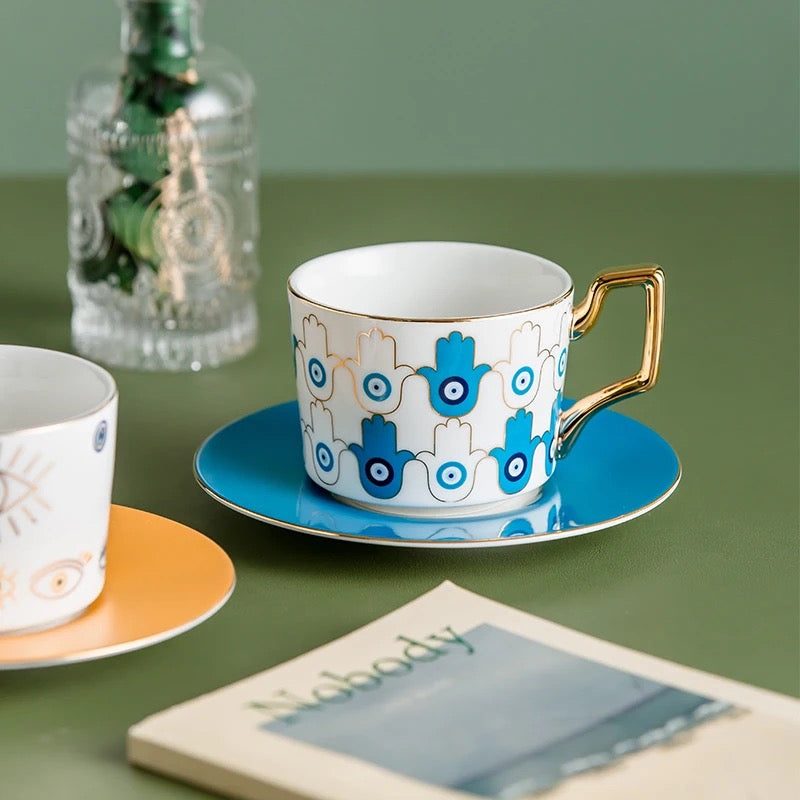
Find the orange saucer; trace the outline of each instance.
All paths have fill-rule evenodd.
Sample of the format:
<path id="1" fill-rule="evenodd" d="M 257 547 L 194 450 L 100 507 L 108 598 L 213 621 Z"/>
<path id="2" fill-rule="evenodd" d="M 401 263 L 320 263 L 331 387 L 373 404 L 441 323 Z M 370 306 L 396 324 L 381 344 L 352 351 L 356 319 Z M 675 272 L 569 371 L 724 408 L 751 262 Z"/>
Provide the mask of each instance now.
<path id="1" fill-rule="evenodd" d="M 104 591 L 81 616 L 63 625 L 44 631 L 18 635 L 0 635 L 0 670 L 46 666 L 96 659 L 146 647 L 176 636 L 203 622 L 221 608 L 230 596 L 235 585 L 235 572 L 230 558 L 214 541 L 186 526 L 154 514 L 114 504 L 111 510 L 107 551 L 107 571 Z"/>

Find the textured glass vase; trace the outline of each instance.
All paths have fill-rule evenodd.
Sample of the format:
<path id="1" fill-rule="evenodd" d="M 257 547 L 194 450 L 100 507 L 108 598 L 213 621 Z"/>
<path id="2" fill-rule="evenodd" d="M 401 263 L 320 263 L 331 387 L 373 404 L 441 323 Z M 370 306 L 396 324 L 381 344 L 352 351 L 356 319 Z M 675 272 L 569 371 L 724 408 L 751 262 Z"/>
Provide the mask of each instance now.
<path id="1" fill-rule="evenodd" d="M 113 365 L 145 369 L 196 370 L 241 357 L 255 344 L 257 319 L 252 292 L 258 273 L 257 159 L 254 140 L 253 85 L 250 76 L 232 57 L 218 49 L 203 46 L 199 33 L 201 8 L 198 0 L 122 0 L 122 57 L 88 70 L 75 84 L 68 103 L 67 142 L 71 163 L 68 191 L 69 286 L 73 302 L 72 333 L 75 349 L 87 357 Z"/>

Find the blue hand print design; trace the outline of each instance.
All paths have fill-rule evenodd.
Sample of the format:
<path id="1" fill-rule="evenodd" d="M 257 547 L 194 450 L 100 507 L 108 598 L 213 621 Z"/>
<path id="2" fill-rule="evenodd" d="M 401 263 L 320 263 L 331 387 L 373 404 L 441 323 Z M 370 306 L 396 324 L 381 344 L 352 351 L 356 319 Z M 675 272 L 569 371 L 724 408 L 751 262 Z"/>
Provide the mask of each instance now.
<path id="1" fill-rule="evenodd" d="M 361 424 L 363 446 L 353 443 L 349 447 L 356 457 L 359 465 L 359 474 L 362 486 L 371 496 L 382 499 L 388 499 L 396 496 L 401 489 L 405 464 L 415 458 L 410 451 L 404 450 L 398 451 L 396 444 L 396 427 L 394 423 L 385 421 L 381 415 L 376 415 L 369 419 L 363 419 Z"/>
<path id="2" fill-rule="evenodd" d="M 487 364 L 474 365 L 475 341 L 470 337 L 464 338 L 460 332 L 454 331 L 446 338 L 438 339 L 436 345 L 436 367 L 423 366 L 416 371 L 428 381 L 431 403 L 435 411 L 444 417 L 458 417 L 468 413 L 473 409 L 477 400 L 479 384 L 483 375 L 491 369 Z"/>
<path id="3" fill-rule="evenodd" d="M 501 489 L 507 494 L 515 494 L 522 490 L 527 484 L 531 474 L 533 452 L 538 442 L 532 438 L 533 415 L 520 408 L 514 416 L 506 420 L 505 433 L 505 444 L 503 448 L 497 447 L 490 451 L 490 455 L 498 462 L 498 476 Z"/>
<path id="4" fill-rule="evenodd" d="M 545 445 L 544 463 L 546 476 L 549 478 L 554 471 L 556 458 L 558 418 L 561 405 L 562 393 L 559 391 L 551 409 L 550 428 L 541 437 L 537 436 L 534 441 L 534 449 L 540 442 Z"/>

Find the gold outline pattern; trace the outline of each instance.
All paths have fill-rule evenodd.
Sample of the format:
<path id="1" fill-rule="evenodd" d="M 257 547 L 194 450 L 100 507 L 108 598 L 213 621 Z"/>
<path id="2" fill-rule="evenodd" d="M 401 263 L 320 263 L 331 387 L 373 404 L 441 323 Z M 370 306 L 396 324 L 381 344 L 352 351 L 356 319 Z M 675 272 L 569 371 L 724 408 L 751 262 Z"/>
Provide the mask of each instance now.
<path id="1" fill-rule="evenodd" d="M 0 522 L 5 521 L 16 536 L 20 536 L 22 520 L 34 524 L 38 524 L 38 516 L 29 504 L 35 502 L 46 511 L 50 511 L 50 504 L 40 495 L 40 484 L 42 480 L 53 467 L 55 462 L 49 462 L 40 467 L 32 477 L 28 475 L 41 460 L 41 453 L 36 453 L 31 457 L 23 457 L 23 463 L 27 462 L 21 472 L 12 471 L 13 467 L 19 462 L 25 446 L 19 444 L 5 467 L 0 467 L 0 517 Z M 12 483 L 21 484 L 24 488 L 21 494 L 13 499 L 8 486 Z M 2 453 L 2 442 L 0 442 L 0 453 Z"/>
<path id="2" fill-rule="evenodd" d="M 506 400 L 506 380 L 502 373 L 497 370 L 497 367 L 502 364 L 508 364 L 511 368 L 513 355 L 512 353 L 515 334 L 522 334 L 524 328 L 530 326 L 532 330 L 538 328 L 539 332 L 539 342 L 538 347 L 542 347 L 542 332 L 540 323 L 534 323 L 530 320 L 526 320 L 519 328 L 514 329 L 511 334 L 509 340 L 508 359 L 498 361 L 492 366 L 492 370 L 501 376 L 503 384 L 502 400 L 506 407 L 512 410 L 516 410 L 520 408 L 528 409 L 535 401 L 539 394 L 541 387 L 541 378 L 542 368 L 546 360 L 553 348 L 549 349 L 538 350 L 537 357 L 543 356 L 539 362 L 538 369 L 539 373 L 537 386 L 535 391 L 528 402 L 523 405 L 510 405 Z M 558 341 L 554 347 L 559 346 Z"/>
<path id="3" fill-rule="evenodd" d="M 17 599 L 15 594 L 16 588 L 16 581 L 17 571 L 11 572 L 6 572 L 4 565 L 0 565 L 0 610 L 2 610 L 5 604 L 10 601 L 14 601 Z"/>
<path id="4" fill-rule="evenodd" d="M 420 461 L 425 468 L 428 479 L 428 486 L 431 496 L 444 503 L 458 503 L 469 497 L 474 488 L 479 464 L 489 457 L 489 453 L 481 448 L 472 449 L 472 425 L 461 420 L 461 418 L 452 417 L 433 427 L 434 440 L 433 451 L 423 450 L 415 454 L 415 460 Z M 469 429 L 469 447 L 468 456 L 477 453 L 482 454 L 472 469 L 472 480 L 466 494 L 458 498 L 444 499 L 436 495 L 431 487 L 432 474 L 428 464 L 420 456 L 424 454 L 437 458 L 436 447 L 437 431 L 441 428 L 447 430 L 451 422 L 456 422 L 459 430 L 465 426 Z M 462 463 L 460 458 L 454 456 L 450 459 Z"/>
<path id="5" fill-rule="evenodd" d="M 303 437 L 308 437 L 311 448 L 310 456 L 315 473 L 325 486 L 334 486 L 338 482 L 341 475 L 341 454 L 348 449 L 348 444 L 342 439 L 336 437 L 333 428 L 333 414 L 325 405 L 322 401 L 316 400 L 310 404 L 309 410 L 311 419 L 310 423 L 303 422 L 301 415 L 301 421 Z M 313 424 L 314 418 L 314 406 L 318 406 L 322 414 L 327 415 L 330 421 L 331 439 L 331 443 L 339 443 L 344 447 L 335 455 L 337 468 L 335 480 L 330 481 L 326 481 L 317 468 L 314 449 L 314 434 L 316 430 Z M 318 439 L 317 441 L 327 445 L 325 441 Z"/>
<path id="6" fill-rule="evenodd" d="M 405 364 L 397 364 L 397 341 L 393 336 L 386 334 L 375 325 L 366 332 L 360 332 L 356 338 L 356 358 L 343 358 L 340 363 L 350 374 L 353 379 L 353 389 L 356 401 L 361 408 L 371 414 L 390 414 L 398 409 L 402 401 L 402 389 L 404 382 L 417 372 L 412 366 Z M 378 333 L 382 341 L 389 340 L 394 344 L 394 350 L 392 371 L 409 369 L 408 374 L 401 378 L 396 387 L 398 398 L 396 405 L 392 409 L 378 410 L 366 406 L 361 401 L 357 384 L 359 379 L 348 364 L 353 363 L 362 368 L 361 342 L 363 338 L 371 339 L 373 333 Z"/>
<path id="7" fill-rule="evenodd" d="M 90 554 L 82 553 L 80 558 L 66 558 L 55 561 L 36 571 L 30 578 L 30 589 L 31 593 L 42 599 L 57 601 L 68 596 L 77 589 L 83 578 L 85 565 L 91 558 Z M 78 577 L 74 584 L 65 591 L 56 593 L 61 587 L 55 587 L 52 592 L 48 593 L 40 589 L 37 584 L 51 573 L 56 573 L 55 578 L 58 574 L 58 570 L 72 570 L 78 572 Z"/>

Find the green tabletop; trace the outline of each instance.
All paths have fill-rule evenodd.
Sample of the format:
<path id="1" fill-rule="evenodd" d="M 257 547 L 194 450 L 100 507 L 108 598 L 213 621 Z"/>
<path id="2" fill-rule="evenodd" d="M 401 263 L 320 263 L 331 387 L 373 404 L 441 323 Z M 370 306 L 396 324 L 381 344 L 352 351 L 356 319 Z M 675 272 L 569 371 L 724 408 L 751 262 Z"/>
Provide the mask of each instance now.
<path id="1" fill-rule="evenodd" d="M 258 288 L 262 333 L 257 350 L 239 363 L 197 374 L 148 374 L 114 370 L 121 396 L 114 500 L 184 522 L 217 540 L 234 559 L 239 581 L 232 599 L 215 617 L 185 635 L 142 651 L 84 664 L 0 674 L 0 796 L 7 798 L 197 798 L 208 794 L 129 767 L 123 755 L 127 727 L 145 716 L 298 655 L 383 614 L 448 578 L 472 590 L 599 637 L 732 678 L 791 694 L 800 693 L 798 498 L 798 181 L 788 177 L 629 176 L 555 177 L 272 178 L 262 184 L 262 278 Z M 230 419 L 294 396 L 284 282 L 292 268 L 312 255 L 361 244 L 412 239 L 485 241 L 529 250 L 556 260 L 572 273 L 579 294 L 599 269 L 644 261 L 660 262 L 667 273 L 666 338 L 661 381 L 653 392 L 617 407 L 656 429 L 676 447 L 684 467 L 683 482 L 674 496 L 654 512 L 614 529 L 564 541 L 489 550 L 418 551 L 330 541 L 285 531 L 240 516 L 214 503 L 194 483 L 190 462 L 200 440 Z M 70 303 L 65 282 L 66 261 L 64 180 L 0 181 L 0 341 L 69 350 Z M 632 370 L 639 360 L 643 311 L 641 292 L 612 293 L 598 325 L 571 352 L 567 395 L 580 396 Z"/>

